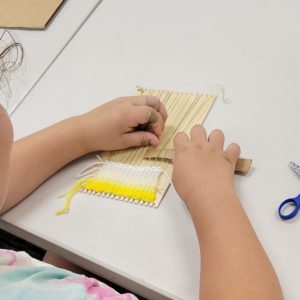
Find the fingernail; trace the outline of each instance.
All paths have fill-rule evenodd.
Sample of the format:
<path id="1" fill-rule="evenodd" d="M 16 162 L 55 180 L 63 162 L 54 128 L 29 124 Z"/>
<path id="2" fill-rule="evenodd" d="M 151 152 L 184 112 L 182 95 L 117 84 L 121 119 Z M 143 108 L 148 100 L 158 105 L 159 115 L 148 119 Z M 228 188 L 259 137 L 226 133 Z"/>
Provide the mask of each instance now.
<path id="1" fill-rule="evenodd" d="M 152 146 L 156 145 L 156 141 L 152 140 L 150 140 L 149 143 L 149 145 L 153 145 Z"/>

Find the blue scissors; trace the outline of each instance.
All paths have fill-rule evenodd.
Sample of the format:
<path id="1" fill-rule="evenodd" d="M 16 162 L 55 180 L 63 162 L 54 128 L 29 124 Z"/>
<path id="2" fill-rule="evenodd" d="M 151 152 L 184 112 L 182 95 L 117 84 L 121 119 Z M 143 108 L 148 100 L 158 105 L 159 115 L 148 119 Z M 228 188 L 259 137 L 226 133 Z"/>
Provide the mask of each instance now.
<path id="1" fill-rule="evenodd" d="M 299 195 L 293 198 L 290 198 L 286 200 L 281 203 L 278 209 L 278 213 L 281 218 L 285 220 L 291 219 L 295 217 L 298 213 L 300 209 L 300 193 Z M 300 166 L 297 164 L 291 161 L 289 164 L 289 165 L 300 177 Z M 295 208 L 291 211 L 291 212 L 287 214 L 283 213 L 283 210 L 291 207 L 291 206 Z"/>

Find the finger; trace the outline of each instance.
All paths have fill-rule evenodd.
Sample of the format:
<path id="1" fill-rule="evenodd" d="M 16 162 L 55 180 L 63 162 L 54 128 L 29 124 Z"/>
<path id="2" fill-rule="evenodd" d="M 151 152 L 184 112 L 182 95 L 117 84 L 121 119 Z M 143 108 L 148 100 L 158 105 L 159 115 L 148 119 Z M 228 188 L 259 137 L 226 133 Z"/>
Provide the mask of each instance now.
<path id="1" fill-rule="evenodd" d="M 236 164 L 241 152 L 239 144 L 233 143 L 229 145 L 225 151 L 226 158 L 227 158 L 232 165 L 234 168 Z"/>
<path id="2" fill-rule="evenodd" d="M 190 141 L 188 135 L 186 133 L 182 132 L 178 133 L 177 133 L 173 140 L 173 144 L 175 152 L 175 156 L 180 152 L 184 151 L 188 145 Z"/>
<path id="3" fill-rule="evenodd" d="M 166 121 L 168 115 L 165 107 L 161 102 L 160 99 L 154 96 L 146 95 L 142 96 L 136 96 L 128 97 L 130 102 L 135 105 L 149 106 L 153 108 L 158 112 L 159 112 L 163 120 Z"/>
<path id="4" fill-rule="evenodd" d="M 160 114 L 161 113 L 159 113 L 151 107 L 150 106 L 150 111 L 148 120 L 147 124 L 148 122 L 150 129 L 150 131 L 155 133 L 158 137 L 159 136 L 161 135 L 164 128 L 165 123 Z"/>
<path id="5" fill-rule="evenodd" d="M 130 122 L 129 120 L 130 127 L 139 130 L 143 130 L 152 132 L 156 135 L 159 136 L 161 135 L 164 128 L 164 122 L 160 114 L 155 110 L 151 107 L 147 106 L 135 106 L 128 118 L 131 118 Z"/>
<path id="6" fill-rule="evenodd" d="M 133 132 L 125 134 L 124 139 L 125 137 L 125 143 L 127 147 L 147 146 L 152 145 L 150 146 L 155 146 L 159 144 L 159 140 L 157 136 L 152 133 L 145 131 L 137 131 Z"/>
<path id="7" fill-rule="evenodd" d="M 215 146 L 220 149 L 223 149 L 224 143 L 224 135 L 222 131 L 218 129 L 214 129 L 210 134 L 208 138 L 208 141 Z"/>
<path id="8" fill-rule="evenodd" d="M 193 143 L 197 144 L 199 146 L 203 145 L 203 143 L 207 142 L 207 136 L 205 128 L 201 125 L 200 126 L 199 124 L 192 127 L 190 134 L 192 144 Z"/>

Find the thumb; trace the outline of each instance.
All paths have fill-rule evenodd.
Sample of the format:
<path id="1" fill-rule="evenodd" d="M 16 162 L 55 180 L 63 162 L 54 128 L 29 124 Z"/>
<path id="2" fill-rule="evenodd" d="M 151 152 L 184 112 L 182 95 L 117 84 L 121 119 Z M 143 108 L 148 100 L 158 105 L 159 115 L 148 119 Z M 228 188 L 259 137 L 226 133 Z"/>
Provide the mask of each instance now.
<path id="1" fill-rule="evenodd" d="M 159 144 L 159 140 L 157 136 L 154 134 L 150 132 L 144 131 L 135 131 L 133 132 L 127 133 L 125 136 L 126 144 L 128 147 L 143 146 L 155 146 Z"/>

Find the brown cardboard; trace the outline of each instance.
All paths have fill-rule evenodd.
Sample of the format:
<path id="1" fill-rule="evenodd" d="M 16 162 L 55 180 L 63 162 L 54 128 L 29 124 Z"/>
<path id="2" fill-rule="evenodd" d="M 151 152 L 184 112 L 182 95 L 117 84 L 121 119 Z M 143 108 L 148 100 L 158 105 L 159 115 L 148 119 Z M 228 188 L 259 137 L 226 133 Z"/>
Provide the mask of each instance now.
<path id="1" fill-rule="evenodd" d="M 54 14 L 60 6 L 64 0 L 0 0 L 0 27 L 5 28 L 21 28 L 40 29 L 44 29 Z"/>

